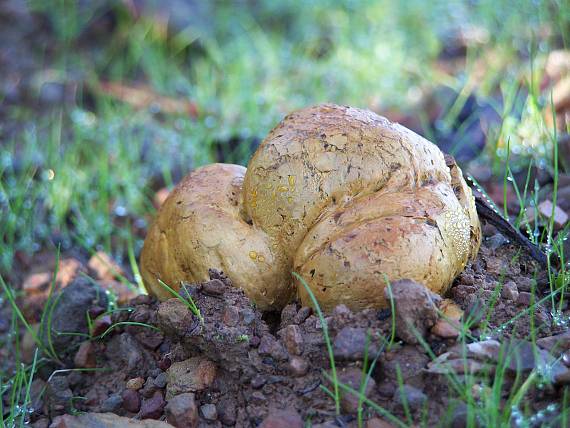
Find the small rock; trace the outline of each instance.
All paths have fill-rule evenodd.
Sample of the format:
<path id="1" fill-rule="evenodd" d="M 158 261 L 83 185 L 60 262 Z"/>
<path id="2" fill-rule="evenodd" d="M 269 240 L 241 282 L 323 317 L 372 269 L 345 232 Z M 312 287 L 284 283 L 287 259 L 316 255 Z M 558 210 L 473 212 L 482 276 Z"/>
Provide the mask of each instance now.
<path id="1" fill-rule="evenodd" d="M 403 385 L 401 388 L 397 388 L 395 392 L 394 391 L 393 401 L 403 406 L 404 400 L 411 410 L 416 410 L 420 409 L 427 400 L 427 396 L 420 390 L 412 386 L 408 385 Z"/>
<path id="2" fill-rule="evenodd" d="M 199 357 L 194 357 L 183 361 L 173 363 L 167 371 L 167 398 L 170 398 L 181 393 L 201 391 L 209 387 L 215 379 L 216 373 L 216 367 L 214 363 L 209 360 Z"/>
<path id="3" fill-rule="evenodd" d="M 393 297 L 396 313 L 396 331 L 398 336 L 407 343 L 414 344 L 419 343 L 418 336 L 422 337 L 426 335 L 428 329 L 432 327 L 437 320 L 437 310 L 436 303 L 440 301 L 440 297 L 431 292 L 428 288 L 421 284 L 410 280 L 400 280 L 391 284 L 391 287 L 386 287 L 384 291 L 386 299 L 389 301 Z M 390 288 L 392 293 L 390 297 Z"/>
<path id="4" fill-rule="evenodd" d="M 261 374 L 257 374 L 252 378 L 250 383 L 253 389 L 259 389 L 264 386 L 267 382 L 267 377 Z"/>
<path id="5" fill-rule="evenodd" d="M 533 288 L 536 289 L 536 284 L 534 279 L 533 278 L 525 277 L 518 277 L 516 283 L 518 291 L 530 292 Z"/>
<path id="6" fill-rule="evenodd" d="M 119 265 L 114 261 L 112 259 L 109 255 L 102 251 L 99 251 L 93 255 L 88 262 L 88 268 L 93 271 L 97 279 L 104 280 L 112 280 L 119 275 L 123 275 L 123 271 Z"/>
<path id="7" fill-rule="evenodd" d="M 151 420 L 137 420 L 126 417 L 122 417 L 112 413 L 85 413 L 74 416 L 70 415 L 65 415 L 55 418 L 50 428 L 126 428 L 172 428 L 169 424 L 164 422 Z"/>
<path id="8" fill-rule="evenodd" d="M 38 350 L 38 359 L 40 356 L 40 352 L 38 349 L 38 345 L 34 337 L 31 332 L 26 329 L 23 336 L 20 346 L 20 350 L 22 357 L 23 362 L 30 365 L 33 361 L 36 350 Z M 40 324 L 32 324 L 31 327 L 37 337 L 38 335 Z"/>
<path id="9" fill-rule="evenodd" d="M 467 358 L 458 358 L 454 359 L 451 352 L 444 353 L 428 364 L 427 372 L 431 373 L 442 374 L 478 374 L 487 371 L 487 372 L 491 371 L 488 366 L 475 360 Z"/>
<path id="10" fill-rule="evenodd" d="M 493 250 L 497 250 L 499 248 L 503 245 L 508 243 L 510 241 L 500 233 L 497 233 L 492 236 L 488 238 L 486 238 L 486 242 L 487 246 Z"/>
<path id="11" fill-rule="evenodd" d="M 307 361 L 300 357 L 294 356 L 289 359 L 288 365 L 288 369 L 292 376 L 296 377 L 300 377 L 305 375 L 308 371 L 309 366 Z"/>
<path id="12" fill-rule="evenodd" d="M 284 328 L 281 332 L 284 344 L 288 352 L 293 355 L 301 355 L 303 351 L 303 342 L 304 342 L 300 327 L 294 324 L 288 326 Z"/>
<path id="13" fill-rule="evenodd" d="M 192 393 L 183 393 L 171 398 L 165 408 L 166 416 L 169 423 L 178 428 L 193 428 L 197 426 L 199 420 L 198 409 L 195 400 L 195 395 Z"/>
<path id="14" fill-rule="evenodd" d="M 293 323 L 294 323 L 294 317 L 296 316 L 297 312 L 297 308 L 296 304 L 290 304 L 285 306 L 281 312 L 281 322 L 280 324 L 282 328 Z"/>
<path id="15" fill-rule="evenodd" d="M 63 288 L 70 284 L 78 275 L 81 272 L 87 272 L 81 262 L 74 258 L 68 258 L 60 260 L 58 269 L 56 277 L 56 282 L 59 286 Z"/>
<path id="16" fill-rule="evenodd" d="M 101 411 L 104 413 L 115 413 L 122 407 L 123 403 L 123 397 L 119 394 L 113 394 L 106 398 L 101 405 Z"/>
<path id="17" fill-rule="evenodd" d="M 31 424 L 32 428 L 47 428 L 50 426 L 50 422 L 49 418 L 40 418 Z"/>
<path id="18" fill-rule="evenodd" d="M 153 381 L 155 386 L 156 386 L 161 389 L 164 388 L 167 384 L 167 374 L 163 372 L 156 376 Z"/>
<path id="19" fill-rule="evenodd" d="M 40 272 L 38 273 L 34 273 L 26 276 L 22 284 L 22 289 L 26 294 L 28 296 L 41 293 L 48 292 L 51 282 L 52 278 L 52 274 L 49 272 Z"/>
<path id="20" fill-rule="evenodd" d="M 486 310 L 486 305 L 483 300 L 479 299 L 474 296 L 475 298 L 469 302 L 468 306 L 463 316 L 463 322 L 467 324 L 469 328 L 478 326 L 484 318 L 485 319 L 487 308 Z"/>
<path id="21" fill-rule="evenodd" d="M 559 371 L 554 377 L 554 383 L 559 386 L 565 385 L 569 385 L 570 383 L 570 370 L 566 366 L 565 368 L 567 369 Z"/>
<path id="22" fill-rule="evenodd" d="M 360 361 L 364 358 L 367 344 L 368 341 L 368 356 L 373 358 L 378 353 L 378 346 L 373 340 L 373 334 L 364 328 L 344 327 L 339 331 L 334 340 L 333 345 L 333 351 L 335 358 L 340 360 L 355 361 Z"/>
<path id="23" fill-rule="evenodd" d="M 151 376 L 149 376 L 146 381 L 143 388 L 139 390 L 140 394 L 145 398 L 151 398 L 154 394 L 154 393 L 162 388 L 157 387 L 154 382 L 154 378 Z"/>
<path id="24" fill-rule="evenodd" d="M 501 293 L 502 297 L 512 301 L 517 302 L 518 301 L 519 293 L 516 283 L 513 281 L 509 281 L 504 284 L 504 285 L 501 291 Z"/>
<path id="25" fill-rule="evenodd" d="M 568 221 L 569 217 L 558 205 L 554 207 L 554 225 L 556 229 L 562 229 Z M 539 204 L 538 209 L 541 215 L 542 215 L 548 219 L 550 219 L 553 213 L 553 205 L 551 201 L 545 200 Z"/>
<path id="26" fill-rule="evenodd" d="M 220 296 L 224 294 L 224 291 L 227 287 L 222 280 L 218 279 L 213 279 L 206 282 L 201 285 L 201 290 L 203 294 L 214 296 Z"/>
<path id="27" fill-rule="evenodd" d="M 136 413 L 140 410 L 141 402 L 139 394 L 133 389 L 126 389 L 121 393 L 122 400 L 122 404 L 123 408 L 129 412 Z"/>
<path id="28" fill-rule="evenodd" d="M 112 324 L 111 316 L 109 314 L 98 317 L 93 323 L 91 334 L 92 337 L 97 337 L 105 333 L 109 328 Z"/>
<path id="29" fill-rule="evenodd" d="M 218 415 L 220 420 L 224 425 L 231 426 L 235 425 L 237 418 L 237 412 L 236 405 L 234 401 L 229 399 L 224 399 L 217 405 L 217 409 Z"/>
<path id="30" fill-rule="evenodd" d="M 222 321 L 228 326 L 232 327 L 236 326 L 239 322 L 240 318 L 239 312 L 237 308 L 233 306 L 226 306 L 223 316 Z"/>
<path id="31" fill-rule="evenodd" d="M 160 304 L 158 310 L 158 322 L 159 326 L 166 334 L 177 335 L 182 335 L 193 327 L 194 323 L 194 319 L 193 315 L 186 305 L 178 299 L 174 298 L 165 301 Z"/>
<path id="32" fill-rule="evenodd" d="M 141 419 L 159 419 L 162 415 L 166 403 L 164 399 L 163 395 L 161 391 L 156 391 L 152 397 L 148 399 L 143 400 L 140 410 L 140 415 Z"/>
<path id="33" fill-rule="evenodd" d="M 273 336 L 269 335 L 264 335 L 261 339 L 259 346 L 258 351 L 260 355 L 267 355 L 278 360 L 285 360 L 288 358 L 288 354 L 284 348 Z"/>
<path id="34" fill-rule="evenodd" d="M 117 299 L 117 303 L 121 305 L 127 304 L 129 301 L 137 296 L 137 292 L 133 287 L 126 284 L 122 282 L 110 279 L 102 280 L 97 282 L 102 288 L 115 294 Z"/>
<path id="35" fill-rule="evenodd" d="M 134 334 L 138 342 L 150 350 L 155 350 L 162 344 L 164 340 L 164 336 L 162 332 L 145 328 L 141 328 L 138 326 L 129 326 L 131 327 L 135 327 L 136 330 Z"/>
<path id="36" fill-rule="evenodd" d="M 501 345 L 498 341 L 490 339 L 492 340 L 488 340 L 472 343 L 467 345 L 467 356 L 478 360 L 485 361 L 496 361 L 499 356 Z M 457 353 L 457 357 L 461 357 L 461 353 Z"/>
<path id="37" fill-rule="evenodd" d="M 351 367 L 341 371 L 337 374 L 339 382 L 359 391 L 363 380 L 363 373 L 361 369 Z M 341 391 L 341 406 L 344 412 L 349 413 L 356 413 L 358 409 L 359 396 L 348 392 Z M 375 380 L 369 377 L 364 394 L 366 397 L 374 390 L 375 384 Z"/>
<path id="38" fill-rule="evenodd" d="M 303 428 L 304 426 L 303 421 L 299 414 L 295 410 L 291 409 L 287 409 L 283 410 L 272 410 L 259 426 L 259 428 Z"/>
<path id="39" fill-rule="evenodd" d="M 549 352 L 559 354 L 567 350 L 570 350 L 570 330 L 563 333 L 553 336 L 541 338 L 536 341 L 537 345 L 544 349 L 548 350 Z"/>
<path id="40" fill-rule="evenodd" d="M 88 334 L 87 314 L 92 306 L 98 306 L 107 307 L 107 298 L 103 290 L 99 287 L 93 284 L 87 279 L 80 276 L 70 284 L 54 295 L 54 306 L 51 319 L 51 331 L 45 330 L 42 336 L 42 340 L 47 348 L 52 347 L 60 358 L 72 360 L 81 342 L 84 340 L 82 335 Z"/>
<path id="41" fill-rule="evenodd" d="M 458 337 L 460 333 L 460 326 L 454 325 L 448 321 L 441 319 L 436 322 L 433 328 L 432 326 L 431 332 L 435 335 L 447 339 L 454 339 Z"/>
<path id="42" fill-rule="evenodd" d="M 48 407 L 48 412 L 51 417 L 68 412 L 71 408 L 71 401 L 73 397 L 73 394 L 70 388 L 66 376 L 53 376 L 48 380 L 46 390 L 46 399 Z"/>
<path id="43" fill-rule="evenodd" d="M 74 364 L 76 368 L 96 368 L 96 358 L 94 346 L 91 341 L 84 341 L 80 346 L 74 358 Z"/>
<path id="44" fill-rule="evenodd" d="M 312 312 L 312 308 L 308 307 L 301 307 L 297 313 L 293 321 L 297 324 L 301 324 L 310 316 Z"/>
<path id="45" fill-rule="evenodd" d="M 468 426 L 468 409 L 465 403 L 461 403 L 453 408 L 453 412 L 451 416 L 451 428 L 464 428 Z M 479 426 L 477 422 L 475 422 L 475 426 Z"/>
<path id="46" fill-rule="evenodd" d="M 373 418 L 368 420 L 366 424 L 366 428 L 395 428 L 394 425 L 382 419 L 378 418 Z"/>
<path id="47" fill-rule="evenodd" d="M 138 377 L 156 367 L 156 363 L 152 355 L 145 349 L 128 333 L 124 332 L 119 335 L 115 335 L 107 344 L 105 353 L 109 359 L 115 360 L 119 359 L 123 364 L 123 368 L 128 376 L 134 377 Z"/>
<path id="48" fill-rule="evenodd" d="M 418 386 L 422 385 L 423 371 L 429 362 L 429 358 L 425 353 L 421 352 L 414 346 L 408 345 L 385 354 L 382 366 L 383 373 L 386 378 L 394 381 L 398 379 L 398 370 L 401 374 L 403 381 L 411 385 Z"/>
<path id="49" fill-rule="evenodd" d="M 133 390 L 137 391 L 141 389 L 143 387 L 144 383 L 144 379 L 141 377 L 137 377 L 135 378 L 129 379 L 126 383 L 126 387 Z"/>
<path id="50" fill-rule="evenodd" d="M 211 421 L 217 420 L 218 415 L 217 414 L 217 410 L 215 405 L 213 404 L 205 404 L 200 407 L 200 410 L 204 418 L 208 420 L 213 420 Z"/>
<path id="51" fill-rule="evenodd" d="M 532 299 L 532 294 L 528 292 L 520 292 L 517 301 L 517 305 L 524 306 L 530 306 Z"/>
<path id="52" fill-rule="evenodd" d="M 352 315 L 352 311 L 344 304 L 339 304 L 341 305 L 338 305 L 334 308 L 332 313 L 333 317 L 349 317 Z"/>

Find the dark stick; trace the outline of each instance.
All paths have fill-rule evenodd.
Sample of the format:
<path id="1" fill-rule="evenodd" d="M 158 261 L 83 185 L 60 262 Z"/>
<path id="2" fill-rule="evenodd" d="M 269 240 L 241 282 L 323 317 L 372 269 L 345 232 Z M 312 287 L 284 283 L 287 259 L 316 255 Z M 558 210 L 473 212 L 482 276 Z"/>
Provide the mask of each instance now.
<path id="1" fill-rule="evenodd" d="M 537 261 L 544 267 L 547 267 L 547 256 L 534 244 L 509 222 L 505 219 L 492 208 L 489 205 L 482 197 L 476 195 L 475 199 L 476 207 L 479 216 L 494 226 L 504 235 L 511 240 L 516 242 L 526 249 L 530 256 Z"/>

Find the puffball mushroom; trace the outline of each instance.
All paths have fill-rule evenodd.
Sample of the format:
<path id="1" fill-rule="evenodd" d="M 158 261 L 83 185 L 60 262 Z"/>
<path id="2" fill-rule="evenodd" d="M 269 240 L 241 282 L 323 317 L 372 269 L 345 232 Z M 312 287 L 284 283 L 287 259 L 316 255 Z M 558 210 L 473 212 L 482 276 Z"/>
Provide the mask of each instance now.
<path id="1" fill-rule="evenodd" d="M 157 280 L 179 289 L 181 282 L 206 282 L 209 268 L 220 269 L 263 310 L 280 309 L 298 295 L 303 305 L 310 305 L 310 298 L 304 287 L 292 277 L 292 270 L 304 278 L 324 311 L 343 303 L 355 310 L 387 307 L 384 291 L 387 282 L 405 278 L 420 282 L 435 292 L 442 294 L 479 250 L 481 231 L 473 197 L 458 166 L 432 143 L 409 130 L 369 111 L 343 106 L 324 104 L 297 111 L 287 116 L 262 142 L 246 168 L 237 165 L 215 164 L 199 168 L 184 178 L 167 198 L 146 238 L 141 257 L 141 272 L 148 292 L 162 299 L 173 297 Z"/>

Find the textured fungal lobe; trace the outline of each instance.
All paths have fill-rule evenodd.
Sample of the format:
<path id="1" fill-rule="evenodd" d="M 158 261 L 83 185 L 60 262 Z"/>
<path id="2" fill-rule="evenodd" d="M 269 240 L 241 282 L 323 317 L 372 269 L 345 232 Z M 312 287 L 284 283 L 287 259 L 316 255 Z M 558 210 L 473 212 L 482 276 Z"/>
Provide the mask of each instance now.
<path id="1" fill-rule="evenodd" d="M 477 253 L 480 241 L 480 227 L 472 196 L 458 167 L 433 144 L 412 132 L 369 111 L 328 104 L 300 110 L 289 115 L 267 136 L 250 161 L 247 171 L 241 167 L 217 164 L 200 169 L 189 175 L 167 200 L 147 238 L 142 258 L 143 277 L 150 291 L 155 293 L 156 277 L 167 277 L 174 284 L 181 280 L 204 281 L 209 267 L 220 268 L 262 308 L 279 308 L 288 302 L 297 291 L 304 305 L 310 303 L 304 288 L 292 280 L 291 271 L 295 270 L 306 280 L 322 306 L 327 310 L 342 302 L 355 309 L 385 306 L 384 289 L 387 281 L 407 278 L 422 282 L 435 292 L 444 292 L 471 257 Z"/>

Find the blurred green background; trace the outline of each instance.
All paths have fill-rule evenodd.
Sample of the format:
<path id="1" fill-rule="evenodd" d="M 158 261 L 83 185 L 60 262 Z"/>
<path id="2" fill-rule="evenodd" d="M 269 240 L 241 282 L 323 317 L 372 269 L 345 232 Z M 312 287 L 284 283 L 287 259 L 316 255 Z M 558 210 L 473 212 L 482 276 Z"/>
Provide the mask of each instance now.
<path id="1" fill-rule="evenodd" d="M 567 47 L 570 35 L 570 7 L 565 0 L 396 1 L 348 0 L 275 1 L 271 0 L 212 1 L 196 0 L 133 1 L 3 0 L 0 9 L 0 273 L 11 271 L 14 260 L 44 249 L 89 252 L 101 249 L 123 260 L 129 247 L 137 253 L 154 210 L 154 193 L 165 186 L 169 188 L 194 167 L 218 160 L 245 164 L 261 138 L 291 110 L 326 101 L 372 109 L 419 132 L 458 156 L 463 165 L 477 176 L 492 180 L 507 155 L 520 160 L 521 169 L 530 158 L 538 165 L 549 165 L 549 137 L 545 132 L 544 112 L 549 106 L 548 81 L 545 85 L 543 67 L 551 51 Z"/>

